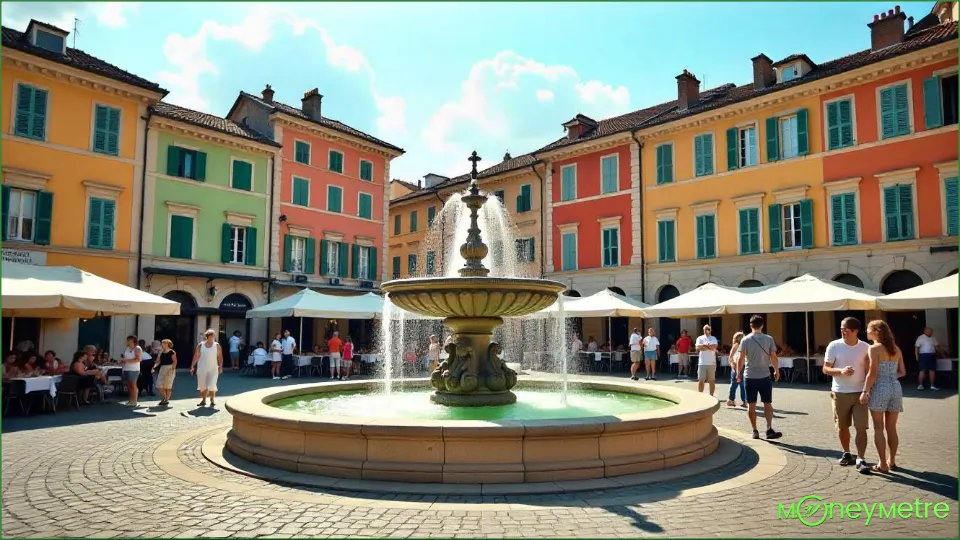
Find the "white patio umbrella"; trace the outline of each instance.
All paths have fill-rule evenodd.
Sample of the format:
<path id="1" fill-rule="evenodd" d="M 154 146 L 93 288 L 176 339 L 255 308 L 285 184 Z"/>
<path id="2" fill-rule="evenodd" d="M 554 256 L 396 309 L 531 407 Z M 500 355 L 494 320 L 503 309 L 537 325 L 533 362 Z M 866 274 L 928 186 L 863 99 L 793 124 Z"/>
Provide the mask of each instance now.
<path id="1" fill-rule="evenodd" d="M 645 310 L 650 307 L 643 302 L 612 292 L 608 288 L 587 297 L 563 299 L 563 308 L 565 317 L 645 317 Z M 560 308 L 560 302 L 556 302 L 550 306 L 538 312 L 533 316 L 549 316 L 557 313 Z"/>
<path id="2" fill-rule="evenodd" d="M 890 311 L 902 310 L 943 309 L 958 308 L 958 275 L 954 274 L 941 279 L 878 298 L 877 303 L 878 309 Z"/>
<path id="3" fill-rule="evenodd" d="M 711 317 L 732 313 L 727 307 L 743 301 L 745 297 L 767 289 L 771 286 L 748 288 L 728 287 L 711 283 L 707 283 L 691 291 L 664 302 L 645 308 L 644 311 L 647 317 L 664 317 L 675 318 L 698 317 Z"/>

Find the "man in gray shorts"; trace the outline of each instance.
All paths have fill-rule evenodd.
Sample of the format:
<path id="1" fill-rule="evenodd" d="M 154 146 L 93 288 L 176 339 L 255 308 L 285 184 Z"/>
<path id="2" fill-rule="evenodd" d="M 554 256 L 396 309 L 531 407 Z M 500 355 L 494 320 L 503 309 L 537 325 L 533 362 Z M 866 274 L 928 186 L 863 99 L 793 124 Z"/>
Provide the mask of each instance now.
<path id="1" fill-rule="evenodd" d="M 773 382 L 770 377 L 770 367 L 774 368 L 774 380 L 779 381 L 779 365 L 774 338 L 762 332 L 765 320 L 759 315 L 753 315 L 750 320 L 751 333 L 742 339 L 740 346 L 743 362 L 738 362 L 736 383 L 740 382 L 741 378 L 745 378 L 746 395 L 748 406 L 748 414 L 752 428 L 752 436 L 755 440 L 760 438 L 757 427 L 756 406 L 758 395 L 764 406 L 764 413 L 767 427 L 766 434 L 766 439 L 777 439 L 783 435 L 772 428 L 773 414 L 772 398 Z"/>

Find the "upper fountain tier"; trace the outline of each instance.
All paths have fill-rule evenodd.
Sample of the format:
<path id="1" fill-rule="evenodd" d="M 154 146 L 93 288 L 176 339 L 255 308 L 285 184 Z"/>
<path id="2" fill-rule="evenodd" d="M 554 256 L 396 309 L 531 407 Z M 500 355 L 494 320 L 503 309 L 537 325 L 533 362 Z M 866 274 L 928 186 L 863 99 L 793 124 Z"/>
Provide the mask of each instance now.
<path id="1" fill-rule="evenodd" d="M 428 316 L 449 318 L 516 317 L 532 314 L 551 305 L 566 287 L 561 283 L 549 280 L 509 277 L 488 277 L 489 271 L 482 262 L 489 252 L 488 246 L 482 241 L 478 220 L 478 211 L 486 201 L 488 197 L 479 191 L 477 163 L 482 159 L 474 151 L 469 159 L 472 163 L 471 181 L 468 193 L 460 199 L 470 211 L 470 225 L 466 240 L 459 250 L 466 262 L 458 272 L 460 277 L 415 278 L 389 281 L 382 284 L 381 288 L 388 293 L 392 303 L 408 311 Z"/>

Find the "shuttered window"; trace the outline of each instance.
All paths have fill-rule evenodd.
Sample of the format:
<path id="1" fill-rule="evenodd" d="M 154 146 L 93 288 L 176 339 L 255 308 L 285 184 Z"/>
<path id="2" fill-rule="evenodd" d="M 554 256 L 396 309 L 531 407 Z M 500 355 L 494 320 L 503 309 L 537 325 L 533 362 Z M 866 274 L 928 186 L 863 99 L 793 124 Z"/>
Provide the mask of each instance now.
<path id="1" fill-rule="evenodd" d="M 329 170 L 338 173 L 343 173 L 343 154 L 340 152 L 331 150 L 329 153 L 328 164 Z"/>
<path id="2" fill-rule="evenodd" d="M 360 160 L 360 179 L 366 181 L 373 181 L 373 166 L 372 162 L 364 160 Z"/>
<path id="3" fill-rule="evenodd" d="M 853 132 L 853 103 L 850 98 L 827 103 L 828 149 L 830 150 L 852 146 L 854 143 Z"/>
<path id="4" fill-rule="evenodd" d="M 840 194 L 832 195 L 830 199 L 831 223 L 831 229 L 832 243 L 837 246 L 848 245 L 856 245 L 858 241 L 857 235 L 856 197 L 855 193 L 844 193 Z"/>
<path id="5" fill-rule="evenodd" d="M 880 91 L 881 133 L 882 139 L 906 135 L 911 132 L 910 123 L 908 87 L 906 83 L 885 88 Z"/>
<path id="6" fill-rule="evenodd" d="M 392 259 L 392 279 L 399 279 L 401 274 L 400 275 L 401 263 L 401 258 L 398 256 L 394 256 Z"/>
<path id="7" fill-rule="evenodd" d="M 743 255 L 760 253 L 760 238 L 759 209 L 755 208 L 740 209 L 738 213 L 739 219 L 739 230 L 740 252 Z"/>
<path id="8" fill-rule="evenodd" d="M 292 182 L 292 203 L 301 206 L 309 206 L 309 181 L 306 179 L 297 177 L 293 177 Z"/>
<path id="9" fill-rule="evenodd" d="M 48 103 L 48 91 L 25 84 L 18 84 L 16 107 L 15 130 L 16 135 L 44 141 Z"/>
<path id="10" fill-rule="evenodd" d="M 695 175 L 697 177 L 710 175 L 714 173 L 714 168 L 713 133 L 697 135 L 694 139 L 695 169 Z"/>
<path id="11" fill-rule="evenodd" d="M 576 170 L 575 166 L 566 166 L 561 169 L 561 201 L 566 201 L 575 200 L 577 191 L 576 180 Z"/>
<path id="12" fill-rule="evenodd" d="M 245 191 L 252 191 L 253 187 L 253 168 L 252 164 L 246 161 L 238 160 L 232 160 L 232 175 L 231 180 L 233 188 Z"/>
<path id="13" fill-rule="evenodd" d="M 565 271 L 577 270 L 577 233 L 564 233 L 561 238 L 562 258 L 562 270 Z"/>
<path id="14" fill-rule="evenodd" d="M 311 148 L 309 144 L 303 141 L 295 141 L 295 161 L 302 164 L 310 165 L 310 160 Z"/>
<path id="15" fill-rule="evenodd" d="M 518 213 L 529 212 L 532 208 L 532 187 L 529 183 L 521 186 L 520 192 L 517 197 L 516 211 Z"/>
<path id="16" fill-rule="evenodd" d="M 427 222 L 428 227 L 432 227 L 433 224 L 436 216 L 436 207 L 431 205 L 428 209 L 427 213 L 428 223 Z"/>
<path id="17" fill-rule="evenodd" d="M 614 267 L 619 266 L 619 228 L 607 228 L 602 230 L 602 266 L 607 267 Z"/>
<path id="18" fill-rule="evenodd" d="M 327 191 L 327 211 L 341 213 L 342 211 L 342 199 L 343 189 L 337 186 L 328 186 Z"/>
<path id="19" fill-rule="evenodd" d="M 886 225 L 887 241 L 909 240 L 914 238 L 913 188 L 909 185 L 896 185 L 884 188 L 883 193 L 884 215 Z"/>
<path id="20" fill-rule="evenodd" d="M 696 232 L 697 258 L 700 259 L 712 258 L 716 256 L 716 219 L 714 214 L 700 215 L 696 217 Z"/>
<path id="21" fill-rule="evenodd" d="M 613 193 L 618 191 L 618 156 L 614 155 L 601 158 L 601 193 Z"/>
<path id="22" fill-rule="evenodd" d="M 658 262 L 676 262 L 675 228 L 675 220 L 663 220 L 657 222 L 658 240 Z"/>
<path id="23" fill-rule="evenodd" d="M 169 255 L 171 258 L 192 259 L 194 220 L 192 217 L 179 215 L 170 215 Z"/>
<path id="24" fill-rule="evenodd" d="M 114 249 L 115 216 L 116 201 L 97 198 L 91 198 L 89 202 L 87 244 L 88 248 L 99 249 Z"/>
<path id="25" fill-rule="evenodd" d="M 946 234 L 950 236 L 957 236 L 960 231 L 960 208 L 958 208 L 958 195 L 960 195 L 960 191 L 958 191 L 958 177 L 953 177 L 945 179 L 944 189 L 945 199 L 946 229 Z"/>
<path id="26" fill-rule="evenodd" d="M 119 141 L 120 121 L 121 113 L 120 109 L 96 104 L 95 111 L 93 145 L 94 152 L 117 156 L 119 152 Z"/>
<path id="27" fill-rule="evenodd" d="M 673 144 L 664 144 L 656 147 L 656 180 L 657 184 L 663 184 L 673 182 Z"/>
<path id="28" fill-rule="evenodd" d="M 371 194 L 360 193 L 358 197 L 358 216 L 367 219 L 372 219 L 372 208 L 373 200 Z"/>

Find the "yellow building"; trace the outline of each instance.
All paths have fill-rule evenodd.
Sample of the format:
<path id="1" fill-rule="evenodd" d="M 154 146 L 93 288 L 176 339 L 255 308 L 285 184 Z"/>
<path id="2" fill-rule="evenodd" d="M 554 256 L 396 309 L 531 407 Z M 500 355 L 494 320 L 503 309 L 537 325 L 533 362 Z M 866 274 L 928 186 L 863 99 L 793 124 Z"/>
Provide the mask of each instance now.
<path id="1" fill-rule="evenodd" d="M 4 26 L 2 33 L 2 94 L 6 100 L 2 115 L 3 259 L 33 264 L 54 266 L 71 265 L 120 283 L 136 286 L 141 196 L 146 109 L 167 94 L 160 86 L 66 45 L 69 32 L 32 20 L 24 33 Z M 132 317 L 92 319 L 88 321 L 17 320 L 15 341 L 29 340 L 66 358 L 80 345 L 91 343 L 117 351 L 134 327 Z M 9 326 L 4 323 L 4 340 L 9 340 Z"/>
<path id="2" fill-rule="evenodd" d="M 428 174 L 422 187 L 405 182 L 395 189 L 408 191 L 390 201 L 388 226 L 389 230 L 388 274 L 391 279 L 444 273 L 442 253 L 450 250 L 453 239 L 439 224 L 431 229 L 432 225 L 450 196 L 465 190 L 469 184 L 469 174 L 451 178 Z M 516 228 L 517 242 L 512 248 L 504 246 L 504 256 L 516 257 L 522 275 L 540 276 L 543 272 L 543 246 L 541 240 L 542 189 L 544 172 L 542 164 L 529 154 L 517 157 L 506 154 L 501 162 L 478 173 L 481 190 L 500 199 Z"/>

